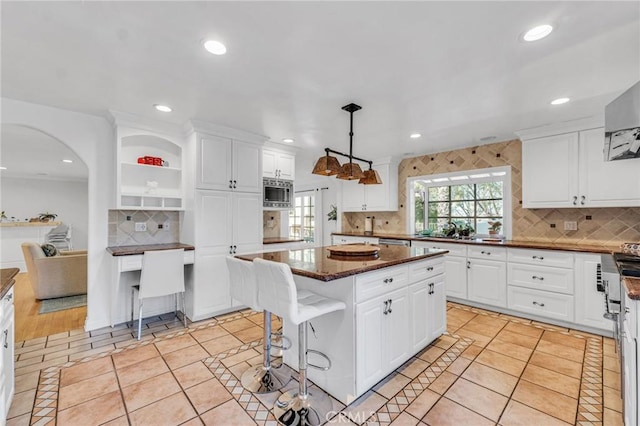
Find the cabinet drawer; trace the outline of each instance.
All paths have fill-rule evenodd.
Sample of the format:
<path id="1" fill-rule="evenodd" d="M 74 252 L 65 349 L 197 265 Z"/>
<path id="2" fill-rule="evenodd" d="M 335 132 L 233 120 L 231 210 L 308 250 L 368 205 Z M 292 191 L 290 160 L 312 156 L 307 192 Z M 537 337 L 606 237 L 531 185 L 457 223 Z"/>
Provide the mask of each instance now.
<path id="1" fill-rule="evenodd" d="M 442 256 L 434 259 L 428 259 L 423 261 L 408 263 L 409 272 L 409 282 L 413 283 L 444 273 L 445 269 L 444 260 Z"/>
<path id="2" fill-rule="evenodd" d="M 120 270 L 121 272 L 128 271 L 142 270 L 142 259 L 143 255 L 131 255 L 129 256 L 123 256 L 119 258 Z"/>
<path id="3" fill-rule="evenodd" d="M 412 240 L 412 246 L 417 247 L 425 247 L 429 248 L 438 249 L 448 250 L 450 252 L 446 255 L 461 256 L 467 257 L 467 245 L 460 243 L 442 243 L 435 241 L 428 241 Z"/>
<path id="4" fill-rule="evenodd" d="M 512 263 L 508 263 L 508 272 L 507 276 L 508 284 L 517 286 L 550 291 L 568 294 L 573 294 L 574 273 L 572 269 L 566 269 L 540 266 Z"/>
<path id="5" fill-rule="evenodd" d="M 508 248 L 508 261 L 511 262 L 524 263 L 532 265 L 552 266 L 566 268 L 573 268 L 574 261 L 574 257 L 573 253 L 560 251 L 521 249 Z"/>
<path id="6" fill-rule="evenodd" d="M 508 286 L 508 308 L 514 310 L 533 314 L 541 316 L 570 322 L 574 322 L 574 304 L 573 297 L 568 295 L 547 292 L 531 289 L 512 286 Z"/>
<path id="7" fill-rule="evenodd" d="M 356 302 L 359 303 L 374 297 L 403 287 L 408 285 L 408 265 L 386 268 L 382 270 L 356 276 L 355 280 L 356 284 Z"/>
<path id="8" fill-rule="evenodd" d="M 507 255 L 507 249 L 504 247 L 482 246 L 468 246 L 468 257 L 473 258 L 478 258 L 482 259 L 502 261 L 506 261 Z"/>

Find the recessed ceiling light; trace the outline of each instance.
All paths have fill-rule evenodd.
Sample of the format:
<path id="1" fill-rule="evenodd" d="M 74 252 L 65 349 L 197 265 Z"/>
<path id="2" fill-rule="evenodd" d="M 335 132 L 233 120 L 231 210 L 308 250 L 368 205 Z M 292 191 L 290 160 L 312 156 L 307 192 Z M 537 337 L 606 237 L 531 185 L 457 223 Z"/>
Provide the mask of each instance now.
<path id="1" fill-rule="evenodd" d="M 570 101 L 570 98 L 559 98 L 552 101 L 551 100 L 551 105 L 559 105 L 564 104 Z"/>
<path id="2" fill-rule="evenodd" d="M 293 143 L 294 141 L 294 139 L 290 138 L 285 138 L 281 140 L 285 143 Z"/>
<path id="3" fill-rule="evenodd" d="M 227 50 L 225 45 L 222 43 L 218 41 L 212 40 L 208 40 L 203 43 L 204 48 L 209 52 L 216 55 L 221 55 L 225 54 Z"/>
<path id="4" fill-rule="evenodd" d="M 547 36 L 552 32 L 553 28 L 551 25 L 546 24 L 537 26 L 527 31 L 523 36 L 523 40 L 528 42 L 535 41 L 539 40 Z"/>
<path id="5" fill-rule="evenodd" d="M 8 168 L 1 166 L 0 165 L 0 170 L 5 170 Z"/>
<path id="6" fill-rule="evenodd" d="M 159 111 L 162 112 L 172 112 L 172 108 L 168 106 L 159 104 L 154 104 L 154 108 Z"/>
<path id="7" fill-rule="evenodd" d="M 67 163 L 73 163 L 73 160 L 67 159 L 63 159 L 62 162 Z"/>
<path id="8" fill-rule="evenodd" d="M 415 139 L 420 138 L 422 135 L 419 133 L 412 133 L 410 136 L 410 138 Z"/>

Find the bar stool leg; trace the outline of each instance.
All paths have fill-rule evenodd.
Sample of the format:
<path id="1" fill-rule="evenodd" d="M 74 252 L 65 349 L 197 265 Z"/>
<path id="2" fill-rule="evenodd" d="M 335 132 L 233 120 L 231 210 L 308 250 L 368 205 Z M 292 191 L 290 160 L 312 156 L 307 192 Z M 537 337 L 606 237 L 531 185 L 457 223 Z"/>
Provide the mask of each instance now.
<path id="1" fill-rule="evenodd" d="M 271 313 L 265 310 L 263 314 L 264 315 L 263 358 L 263 364 L 249 368 L 241 377 L 241 383 L 244 388 L 254 393 L 262 394 L 275 391 L 284 387 L 291 379 L 290 375 L 284 371 L 272 368 L 270 355 L 271 347 Z"/>
<path id="2" fill-rule="evenodd" d="M 320 425 L 328 421 L 327 416 L 333 409 L 330 397 L 322 390 L 315 388 L 310 392 L 308 388 L 307 375 L 308 360 L 307 353 L 308 346 L 307 337 L 307 321 L 298 325 L 299 343 L 299 382 L 298 391 L 291 390 L 283 394 L 276 402 L 274 408 L 274 415 L 280 422 L 286 425 L 300 425 L 311 426 Z"/>

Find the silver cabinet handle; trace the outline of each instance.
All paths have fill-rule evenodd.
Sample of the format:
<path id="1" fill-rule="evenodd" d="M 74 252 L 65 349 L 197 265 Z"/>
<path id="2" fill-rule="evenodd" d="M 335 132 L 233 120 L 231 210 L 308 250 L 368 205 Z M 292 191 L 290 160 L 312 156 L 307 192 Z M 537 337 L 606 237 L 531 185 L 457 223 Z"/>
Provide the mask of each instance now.
<path id="1" fill-rule="evenodd" d="M 580 204 L 583 205 L 585 204 L 585 199 L 587 198 L 583 195 L 582 197 L 581 195 L 581 199 Z"/>
<path id="2" fill-rule="evenodd" d="M 392 308 L 391 310 L 392 303 L 392 299 L 389 299 L 389 303 L 388 307 L 389 305 L 388 312 L 389 314 L 392 313 Z"/>
<path id="3" fill-rule="evenodd" d="M 532 276 L 532 279 L 543 281 L 544 279 L 544 277 L 540 276 L 534 276 L 536 275 Z"/>
<path id="4" fill-rule="evenodd" d="M 425 269 L 428 271 L 433 271 L 434 268 L 431 266 L 430 266 Z"/>
<path id="5" fill-rule="evenodd" d="M 536 305 L 542 307 L 546 306 L 545 305 L 544 303 L 539 303 L 535 301 L 531 302 L 534 304 L 532 305 Z"/>
<path id="6" fill-rule="evenodd" d="M 544 257 L 540 256 L 537 256 L 536 255 L 532 256 L 533 259 L 542 260 L 544 260 Z"/>
<path id="7" fill-rule="evenodd" d="M 5 329 L 3 333 L 4 333 L 4 348 L 8 348 L 8 329 Z"/>
<path id="8" fill-rule="evenodd" d="M 481 251 L 481 254 L 490 255 L 491 255 L 491 252 L 485 251 Z"/>
<path id="9" fill-rule="evenodd" d="M 387 300 L 385 301 L 384 302 L 384 309 L 383 314 L 386 315 L 388 314 L 388 305 L 389 301 Z"/>
<path id="10" fill-rule="evenodd" d="M 573 205 L 577 205 L 577 198 L 579 197 L 575 196 L 573 198 Z"/>

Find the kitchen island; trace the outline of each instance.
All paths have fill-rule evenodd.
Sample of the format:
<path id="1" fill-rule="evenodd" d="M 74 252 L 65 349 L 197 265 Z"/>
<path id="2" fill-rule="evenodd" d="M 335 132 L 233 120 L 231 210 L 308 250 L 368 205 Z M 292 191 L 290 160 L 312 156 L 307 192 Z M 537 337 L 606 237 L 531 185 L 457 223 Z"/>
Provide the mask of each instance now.
<path id="1" fill-rule="evenodd" d="M 309 335 L 309 348 L 323 352 L 331 359 L 332 365 L 328 371 L 308 369 L 309 379 L 345 405 L 352 402 L 446 331 L 446 316 L 445 281 L 443 255 L 448 251 L 425 248 L 391 246 L 381 247 L 377 258 L 332 256 L 327 247 L 243 255 L 236 256 L 247 261 L 258 258 L 285 263 L 291 267 L 297 287 L 328 297 L 344 301 L 346 309 L 311 320 L 312 331 Z M 298 359 L 297 326 L 283 320 L 283 332 L 292 342 L 291 348 L 284 353 L 284 362 L 296 370 Z M 309 352 L 309 364 L 325 365 L 327 361 Z"/>

